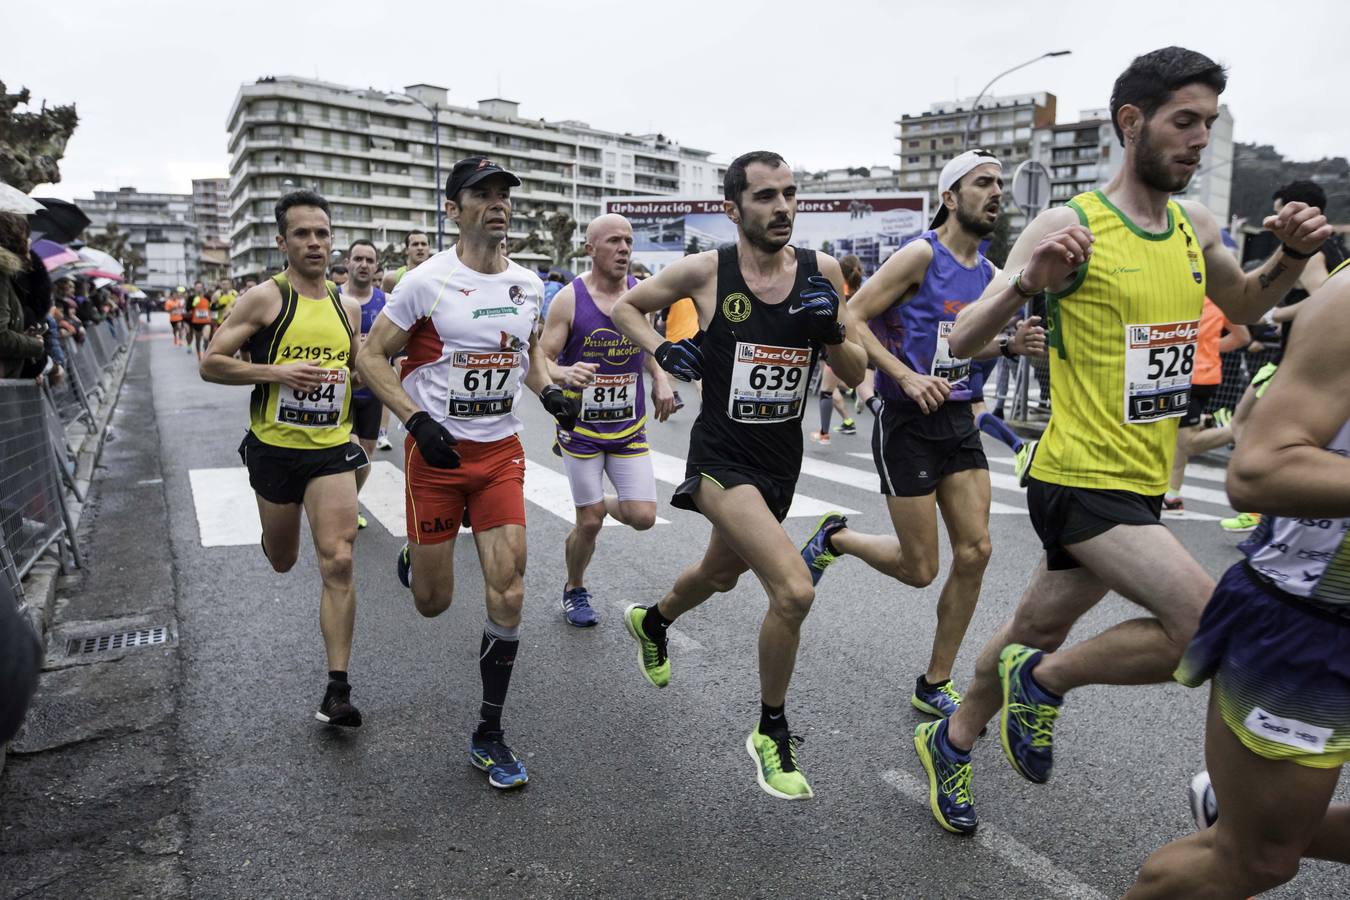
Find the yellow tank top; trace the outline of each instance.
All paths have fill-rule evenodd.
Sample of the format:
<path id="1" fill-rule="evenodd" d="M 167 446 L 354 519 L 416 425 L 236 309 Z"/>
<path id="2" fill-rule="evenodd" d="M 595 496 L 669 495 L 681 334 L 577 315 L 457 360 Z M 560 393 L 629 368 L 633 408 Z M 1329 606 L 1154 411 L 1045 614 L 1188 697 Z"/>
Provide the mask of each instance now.
<path id="1" fill-rule="evenodd" d="M 1063 294 L 1047 293 L 1047 321 L 1053 413 L 1033 460 L 1032 475 L 1040 481 L 1073 487 L 1122 490 L 1148 495 L 1163 494 L 1167 488 L 1179 420 L 1187 409 L 1206 286 L 1203 253 L 1189 218 L 1175 201 L 1168 201 L 1168 227 L 1161 233 L 1148 233 L 1136 226 L 1099 191 L 1080 194 L 1068 203 L 1095 237 L 1091 258 Z"/>
<path id="2" fill-rule="evenodd" d="M 282 295 L 281 311 L 270 324 L 253 335 L 247 346 L 253 362 L 282 365 L 309 363 L 330 369 L 329 381 L 306 393 L 278 383 L 255 385 L 250 404 L 250 430 L 260 440 L 269 445 L 297 449 L 319 449 L 338 446 L 350 440 L 350 390 L 352 330 L 333 282 L 327 282 L 327 297 L 315 299 L 298 295 L 283 272 L 273 277 Z"/>
<path id="3" fill-rule="evenodd" d="M 237 299 L 238 293 L 231 291 L 222 294 L 216 301 L 215 316 L 217 321 L 223 320 L 226 314 Z"/>

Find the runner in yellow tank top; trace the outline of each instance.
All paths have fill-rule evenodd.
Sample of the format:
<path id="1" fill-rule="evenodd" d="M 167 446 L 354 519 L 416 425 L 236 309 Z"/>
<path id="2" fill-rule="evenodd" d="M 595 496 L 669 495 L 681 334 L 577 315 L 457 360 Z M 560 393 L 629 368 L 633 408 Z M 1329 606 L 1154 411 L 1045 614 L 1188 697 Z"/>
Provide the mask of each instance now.
<path id="1" fill-rule="evenodd" d="M 288 257 L 286 272 L 245 291 L 213 339 L 200 366 L 203 379 L 220 384 L 253 386 L 249 429 L 239 449 L 257 497 L 264 555 L 277 572 L 287 572 L 298 559 L 302 505 L 313 533 L 322 582 L 320 624 L 327 651 L 328 686 L 315 718 L 327 724 L 357 728 L 362 716 L 351 703 L 347 675 L 355 613 L 355 593 L 352 558 L 357 516 L 356 469 L 369 464 L 362 447 L 349 443 L 352 370 L 361 315 L 358 302 L 339 298 L 334 285 L 323 280 L 332 242 L 327 202 L 314 192 L 296 190 L 277 202 L 278 245 Z M 249 362 L 235 358 L 236 352 L 248 348 Z"/>
<path id="2" fill-rule="evenodd" d="M 1171 47 L 1137 57 L 1114 84 L 1110 105 L 1117 136 L 1125 147 L 1122 170 L 1106 188 L 1039 215 L 1018 239 L 1005 264 L 1010 279 L 992 282 L 981 299 L 962 310 L 948 342 L 953 356 L 967 356 L 996 336 L 1034 294 L 1047 290 L 1054 410 L 1043 444 L 1031 463 L 1027 508 L 1046 551 L 1015 614 L 995 635 L 978 660 L 973 684 L 952 718 L 918 727 L 914 745 L 929 776 L 932 812 L 947 830 L 972 831 L 978 822 L 971 798 L 969 752 L 981 729 L 1001 707 L 1000 735 L 1005 754 L 1018 773 L 1037 784 L 1050 778 L 1053 761 L 1053 728 L 1065 691 L 1087 684 L 1146 684 L 1169 680 L 1214 584 L 1158 518 L 1175 445 L 1176 421 L 1186 410 L 1194 348 L 1205 291 L 1234 323 L 1254 322 L 1291 287 L 1307 255 L 1331 232 L 1319 210 L 1292 203 L 1264 223 L 1286 247 L 1258 271 L 1245 275 L 1221 242 L 1217 222 L 1199 203 L 1170 200 L 1190 182 L 1210 135 L 1227 78 L 1222 67 L 1195 51 Z M 1078 619 L 1110 590 L 1138 604 L 1153 617 L 1125 621 L 1064 651 L 1058 649 Z"/>

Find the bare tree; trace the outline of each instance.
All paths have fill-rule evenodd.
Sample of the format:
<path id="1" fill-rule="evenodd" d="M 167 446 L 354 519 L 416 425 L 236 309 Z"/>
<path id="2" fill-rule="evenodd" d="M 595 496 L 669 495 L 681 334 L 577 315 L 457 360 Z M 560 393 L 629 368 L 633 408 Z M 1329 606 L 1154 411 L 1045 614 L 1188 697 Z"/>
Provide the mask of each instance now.
<path id="1" fill-rule="evenodd" d="M 40 184 L 60 182 L 59 162 L 64 154 L 67 143 L 78 123 L 75 105 L 56 106 L 48 109 L 44 103 L 38 112 L 16 112 L 17 107 L 27 105 L 31 97 L 26 87 L 15 94 L 7 94 L 4 83 L 0 80 L 0 180 L 26 193 Z"/>

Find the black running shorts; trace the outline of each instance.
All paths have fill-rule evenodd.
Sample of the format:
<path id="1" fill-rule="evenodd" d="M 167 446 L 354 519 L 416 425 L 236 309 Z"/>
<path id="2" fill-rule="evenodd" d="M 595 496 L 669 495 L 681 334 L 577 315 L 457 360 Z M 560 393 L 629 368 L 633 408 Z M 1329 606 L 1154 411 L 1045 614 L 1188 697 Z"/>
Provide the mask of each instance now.
<path id="1" fill-rule="evenodd" d="M 367 396 L 360 394 L 354 394 L 351 401 L 352 421 L 352 431 L 360 439 L 372 441 L 377 440 L 383 407 L 381 401 L 373 395 Z"/>
<path id="2" fill-rule="evenodd" d="M 927 415 L 913 402 L 885 401 L 873 427 L 872 452 L 884 495 L 902 497 L 925 496 L 934 492 L 942 479 L 959 472 L 972 469 L 989 469 L 969 401 L 950 401 Z"/>
<path id="3" fill-rule="evenodd" d="M 358 444 L 347 442 L 330 448 L 316 449 L 299 449 L 279 447 L 262 442 L 250 430 L 239 445 L 239 453 L 249 473 L 250 486 L 262 498 L 276 504 L 302 504 L 309 481 L 317 478 L 355 470 L 369 464 L 368 457 Z"/>
<path id="4" fill-rule="evenodd" d="M 724 489 L 746 484 L 752 485 L 758 490 L 771 513 L 780 523 L 785 519 L 792 502 L 795 489 L 795 480 L 789 481 L 774 478 L 765 473 L 714 465 L 695 465 L 689 464 L 686 471 L 687 479 L 678 486 L 671 500 L 672 507 L 699 512 L 694 496 L 700 484 L 705 478 Z"/>
<path id="5" fill-rule="evenodd" d="M 1033 477 L 1028 479 L 1027 500 L 1030 517 L 1046 553 L 1049 570 L 1066 570 L 1081 566 L 1067 548 L 1104 533 L 1117 525 L 1159 525 L 1163 495 L 1145 495 L 1123 490 L 1093 489 L 1070 487 L 1044 482 Z"/>

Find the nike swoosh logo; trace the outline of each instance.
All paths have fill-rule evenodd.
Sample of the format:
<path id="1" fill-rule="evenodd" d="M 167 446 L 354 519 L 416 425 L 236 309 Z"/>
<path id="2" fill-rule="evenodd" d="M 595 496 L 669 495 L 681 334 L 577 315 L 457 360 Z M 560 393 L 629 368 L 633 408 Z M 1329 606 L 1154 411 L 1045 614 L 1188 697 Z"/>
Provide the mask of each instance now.
<path id="1" fill-rule="evenodd" d="M 345 461 L 349 462 L 354 461 L 360 457 L 360 453 L 359 452 L 354 455 L 352 453 L 348 453 L 345 459 Z"/>
<path id="2" fill-rule="evenodd" d="M 791 306 L 788 310 L 789 314 L 794 314 L 798 313 L 804 309 L 805 307 L 799 305 L 795 306 Z"/>

